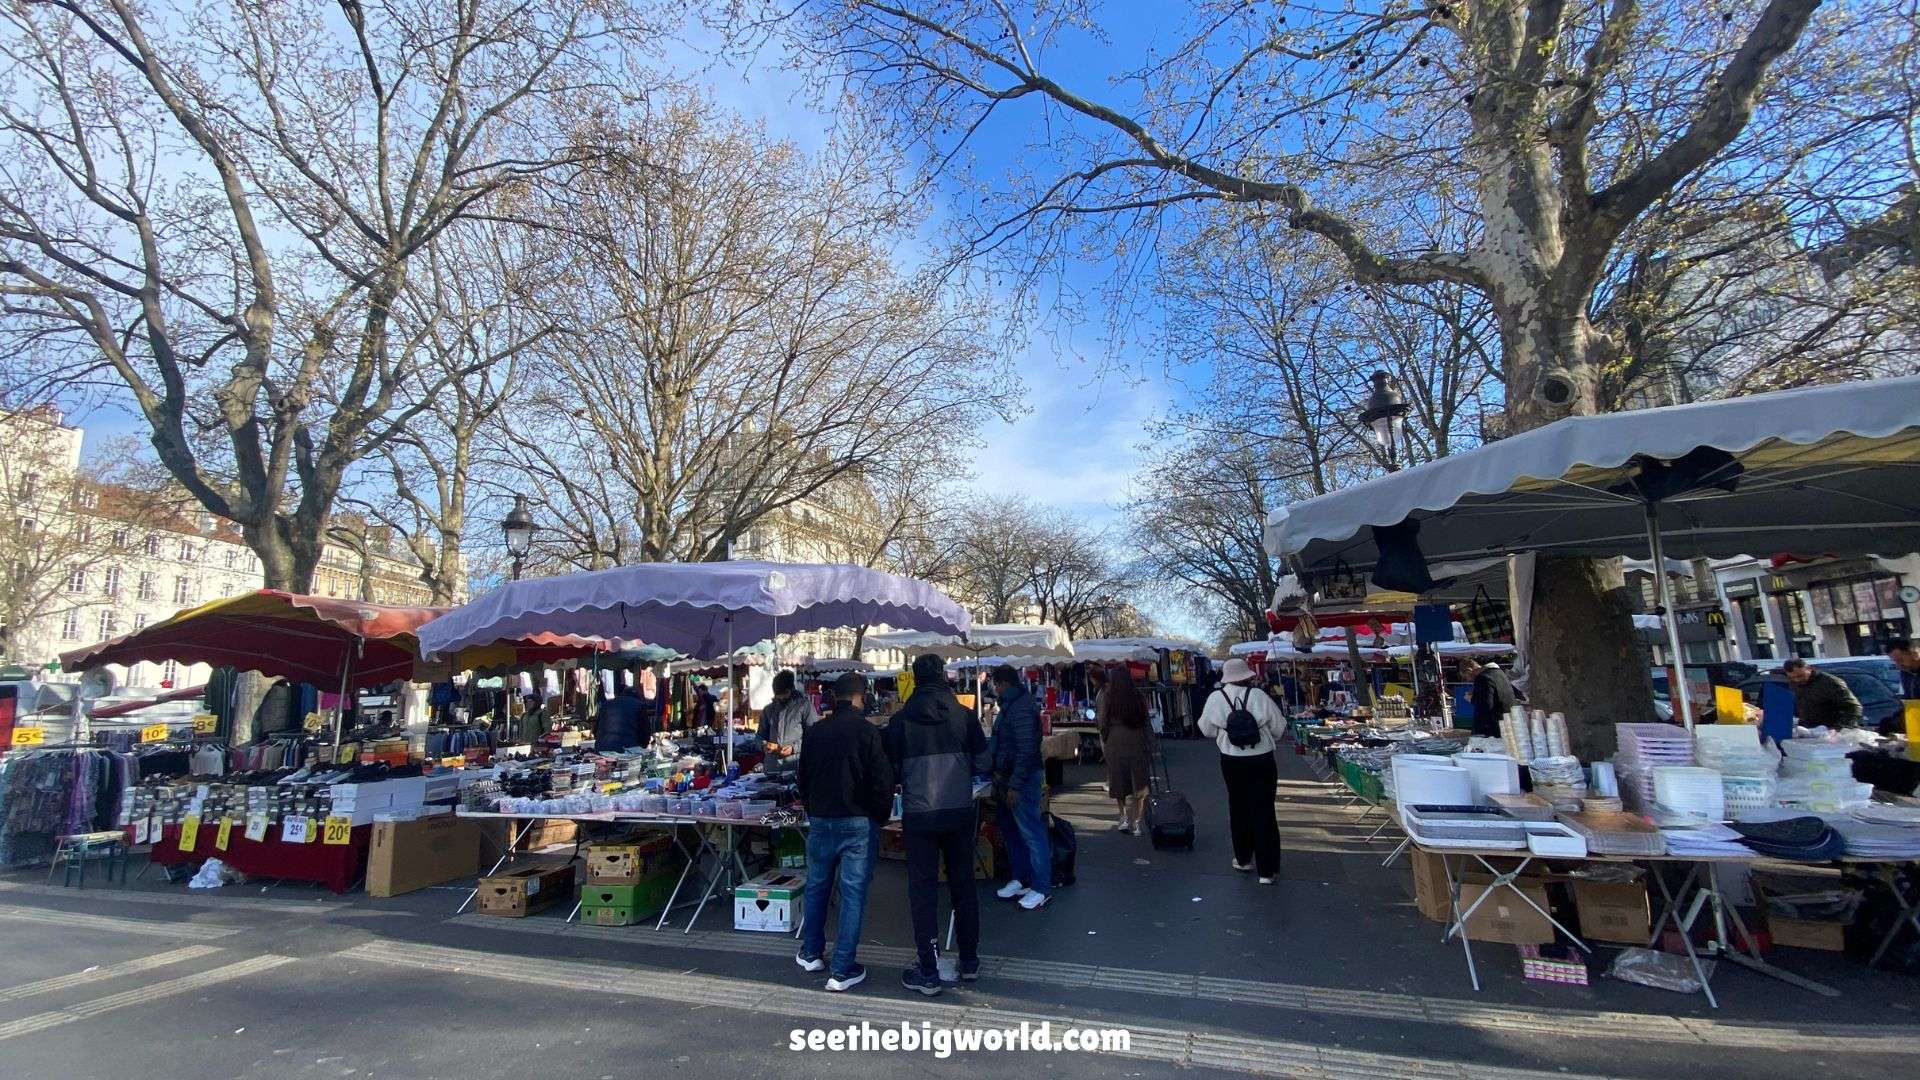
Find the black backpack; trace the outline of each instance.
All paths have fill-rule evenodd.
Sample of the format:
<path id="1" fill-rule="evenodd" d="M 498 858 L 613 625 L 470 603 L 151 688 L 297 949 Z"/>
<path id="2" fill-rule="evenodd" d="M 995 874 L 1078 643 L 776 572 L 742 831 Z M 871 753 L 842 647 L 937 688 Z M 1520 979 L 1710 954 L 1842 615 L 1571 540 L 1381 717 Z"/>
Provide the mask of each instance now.
<path id="1" fill-rule="evenodd" d="M 1246 706 L 1252 691 L 1248 690 L 1236 705 L 1223 687 L 1221 692 L 1229 702 L 1230 710 L 1225 722 L 1225 730 L 1229 743 L 1236 748 L 1249 749 L 1257 745 L 1261 738 L 1261 727 L 1259 721 Z"/>

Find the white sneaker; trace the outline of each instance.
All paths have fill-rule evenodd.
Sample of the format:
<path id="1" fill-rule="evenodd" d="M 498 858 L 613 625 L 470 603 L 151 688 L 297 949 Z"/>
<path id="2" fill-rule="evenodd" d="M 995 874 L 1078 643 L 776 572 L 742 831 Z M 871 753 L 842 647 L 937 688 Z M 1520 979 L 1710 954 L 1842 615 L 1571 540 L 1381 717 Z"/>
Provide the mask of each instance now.
<path id="1" fill-rule="evenodd" d="M 996 895 L 1002 899 L 1016 899 L 1028 893 L 1028 889 L 1018 880 L 1014 879 L 997 891 Z"/>
<path id="2" fill-rule="evenodd" d="M 1274 884 L 1275 879 L 1271 877 L 1260 877 L 1258 880 L 1259 884 L 1266 885 L 1270 885 Z"/>
<path id="3" fill-rule="evenodd" d="M 1244 872 L 1251 871 L 1254 866 L 1250 863 L 1242 863 L 1235 859 L 1232 863 L 1232 868 L 1237 871 Z"/>
<path id="4" fill-rule="evenodd" d="M 1116 831 L 1123 833 L 1130 831 L 1131 825 L 1124 819 L 1117 823 L 1115 827 Z"/>
<path id="5" fill-rule="evenodd" d="M 1035 910 L 1044 906 L 1050 901 L 1050 894 L 1045 894 L 1029 890 L 1019 899 L 1019 906 L 1027 910 Z"/>

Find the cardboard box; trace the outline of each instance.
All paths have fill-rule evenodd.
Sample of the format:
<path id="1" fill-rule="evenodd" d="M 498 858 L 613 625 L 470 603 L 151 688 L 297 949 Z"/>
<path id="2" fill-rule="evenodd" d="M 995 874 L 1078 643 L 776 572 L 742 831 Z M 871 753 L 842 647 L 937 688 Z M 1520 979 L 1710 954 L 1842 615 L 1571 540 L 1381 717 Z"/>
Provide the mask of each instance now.
<path id="1" fill-rule="evenodd" d="M 561 866 L 546 864 L 514 869 L 479 879 L 476 910 L 482 914 L 506 917 L 524 917 L 573 897 L 574 870 L 571 863 Z"/>
<path id="2" fill-rule="evenodd" d="M 1545 885 L 1522 878 L 1511 887 L 1500 887 L 1476 909 L 1465 925 L 1469 940 L 1524 945 L 1548 944 L 1554 941 L 1554 928 L 1546 917 L 1514 893 L 1517 888 L 1542 909 L 1548 908 L 1549 900 Z M 1468 908 L 1490 887 L 1483 880 L 1479 883 L 1462 882 L 1460 904 Z"/>
<path id="3" fill-rule="evenodd" d="M 1835 952 L 1845 951 L 1845 933 L 1848 925 L 1843 923 L 1794 918 L 1768 913 L 1767 924 L 1772 941 L 1776 945 Z"/>
<path id="4" fill-rule="evenodd" d="M 632 925 L 658 914 L 671 898 L 676 879 L 672 877 L 661 877 L 630 885 L 602 885 L 590 884 L 583 886 L 580 893 L 581 909 L 580 917 L 583 922 L 595 925 Z"/>
<path id="5" fill-rule="evenodd" d="M 374 822 L 367 861 L 366 892 L 373 897 L 391 897 L 474 875 L 482 868 L 482 833 L 476 822 L 447 815 L 439 815 L 411 821 Z"/>
<path id="6" fill-rule="evenodd" d="M 737 930 L 786 933 L 794 929 L 794 906 L 804 892 L 805 876 L 777 869 L 768 871 L 735 889 L 735 926 Z"/>
<path id="7" fill-rule="evenodd" d="M 1572 884 L 1574 901 L 1577 909 L 1581 935 L 1584 939 L 1645 946 L 1653 934 L 1648 891 L 1645 882 L 1611 883 L 1574 879 Z"/>
<path id="8" fill-rule="evenodd" d="M 1410 863 L 1413 879 L 1413 891 L 1417 909 L 1430 920 L 1443 923 L 1450 922 L 1449 888 L 1441 855 L 1410 847 Z M 1465 884 L 1470 883 L 1485 884 L 1489 879 L 1485 873 L 1468 873 L 1467 868 L 1482 869 L 1477 861 L 1467 857 L 1455 857 L 1454 863 L 1455 872 L 1463 882 L 1463 905 L 1465 901 Z M 1518 859 L 1509 857 L 1488 858 L 1489 863 L 1498 870 L 1505 872 L 1518 865 Z M 1545 880 L 1530 874 L 1524 880 L 1543 885 Z"/>
<path id="9" fill-rule="evenodd" d="M 665 833 L 625 843 L 598 843 L 588 846 L 585 853 L 586 870 L 589 883 L 611 885 L 630 885 L 646 879 L 672 875 L 678 867 L 677 853 Z"/>

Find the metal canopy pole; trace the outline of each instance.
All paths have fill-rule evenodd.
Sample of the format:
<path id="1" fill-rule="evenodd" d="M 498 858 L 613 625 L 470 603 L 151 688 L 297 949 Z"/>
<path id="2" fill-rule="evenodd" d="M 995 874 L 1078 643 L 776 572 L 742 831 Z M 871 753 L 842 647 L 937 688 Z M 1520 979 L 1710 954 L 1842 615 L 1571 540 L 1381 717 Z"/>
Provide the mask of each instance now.
<path id="1" fill-rule="evenodd" d="M 356 639 L 355 648 L 347 651 L 343 660 L 339 698 L 336 705 L 336 722 L 334 728 L 333 754 L 334 764 L 338 764 L 339 751 L 343 737 L 345 709 L 348 698 L 350 677 L 353 665 L 354 655 L 363 644 L 365 639 Z"/>
<path id="2" fill-rule="evenodd" d="M 1694 729 L 1694 717 L 1684 675 L 1684 662 L 1666 567 L 1656 503 L 1650 501 L 1646 504 L 1645 513 L 1650 554 L 1656 585 L 1657 602 L 1661 606 L 1674 675 L 1670 690 L 1670 700 L 1676 703 L 1686 729 L 1690 732 Z"/>

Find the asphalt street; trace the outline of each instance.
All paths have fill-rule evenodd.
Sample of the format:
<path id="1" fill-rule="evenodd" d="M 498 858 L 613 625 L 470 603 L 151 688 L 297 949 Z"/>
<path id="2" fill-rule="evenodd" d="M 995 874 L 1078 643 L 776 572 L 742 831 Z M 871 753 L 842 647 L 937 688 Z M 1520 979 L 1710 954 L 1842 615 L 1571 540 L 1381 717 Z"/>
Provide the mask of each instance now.
<path id="1" fill-rule="evenodd" d="M 191 892 L 150 875 L 128 887 L 62 889 L 27 871 L 0 875 L 0 1077 L 448 1077 L 482 1075 L 581 1077 L 827 1075 L 876 1078 L 923 1066 L 984 1077 L 1202 1076 L 1397 1077 L 1764 1076 L 1813 1070 L 1828 1077 L 1911 1077 L 1920 1042 L 1912 977 L 1868 972 L 1836 955 L 1780 949 L 1779 964 L 1842 989 L 1842 998 L 1822 998 L 1729 966 L 1715 980 L 1723 1005 L 1605 978 L 1605 949 L 1586 987 L 1527 982 L 1511 946 L 1479 946 L 1483 991 L 1471 990 L 1460 951 L 1412 907 L 1406 864 L 1380 865 L 1391 845 L 1366 839 L 1373 825 L 1283 748 L 1281 809 L 1286 852 L 1282 881 L 1266 888 L 1230 869 L 1216 756 L 1209 743 L 1169 743 L 1174 782 L 1194 798 L 1202 833 L 1194 852 L 1154 852 L 1145 839 L 1115 834 L 1097 768 L 1073 768 L 1055 807 L 1080 829 L 1079 881 L 1038 913 L 986 899 L 982 982 L 927 1000 L 897 985 L 909 953 L 902 865 L 882 863 L 861 948 L 873 977 L 851 994 L 831 994 L 791 962 L 791 938 L 733 932 L 728 910 L 712 904 L 692 930 L 570 926 L 563 909 L 521 920 L 455 913 L 463 891 L 442 887 L 384 901 L 286 885 Z M 1093 1052 L 794 1051 L 794 1038 L 860 1023 L 914 1030 L 1124 1028 L 1130 1045 Z"/>

